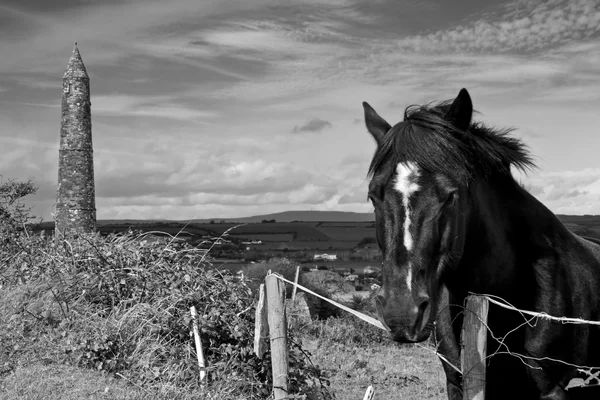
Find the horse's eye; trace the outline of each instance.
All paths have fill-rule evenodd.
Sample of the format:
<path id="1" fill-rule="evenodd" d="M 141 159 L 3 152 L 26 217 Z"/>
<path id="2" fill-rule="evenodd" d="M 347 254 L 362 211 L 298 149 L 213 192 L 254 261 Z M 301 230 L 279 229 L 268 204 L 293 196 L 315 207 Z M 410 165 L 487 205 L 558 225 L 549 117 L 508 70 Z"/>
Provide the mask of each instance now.
<path id="1" fill-rule="evenodd" d="M 458 196 L 456 192 L 451 192 L 447 197 L 445 201 L 445 206 L 449 206 L 454 204 Z"/>
<path id="2" fill-rule="evenodd" d="M 383 199 L 383 189 L 379 187 L 372 190 L 368 192 L 368 198 L 374 206 L 381 203 Z"/>

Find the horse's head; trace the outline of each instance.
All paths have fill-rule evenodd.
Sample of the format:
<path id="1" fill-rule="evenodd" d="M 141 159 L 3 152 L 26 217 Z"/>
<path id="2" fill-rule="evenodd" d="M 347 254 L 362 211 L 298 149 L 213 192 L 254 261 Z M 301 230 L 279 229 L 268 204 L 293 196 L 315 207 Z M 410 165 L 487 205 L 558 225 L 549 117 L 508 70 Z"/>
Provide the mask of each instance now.
<path id="1" fill-rule="evenodd" d="M 380 319 L 390 328 L 393 339 L 402 342 L 419 342 L 429 338 L 437 313 L 442 277 L 462 255 L 469 208 L 467 168 L 456 168 L 460 165 L 460 154 L 451 154 L 462 141 L 456 141 L 451 145 L 435 135 L 464 135 L 471 123 L 472 105 L 468 92 L 463 89 L 452 103 L 445 103 L 435 108 L 419 108 L 411 114 L 405 114 L 405 120 L 392 127 L 367 104 L 363 103 L 367 128 L 376 140 L 378 148 L 371 164 L 371 180 L 369 186 L 369 197 L 375 209 L 377 240 L 383 255 L 383 284 L 376 301 Z"/>

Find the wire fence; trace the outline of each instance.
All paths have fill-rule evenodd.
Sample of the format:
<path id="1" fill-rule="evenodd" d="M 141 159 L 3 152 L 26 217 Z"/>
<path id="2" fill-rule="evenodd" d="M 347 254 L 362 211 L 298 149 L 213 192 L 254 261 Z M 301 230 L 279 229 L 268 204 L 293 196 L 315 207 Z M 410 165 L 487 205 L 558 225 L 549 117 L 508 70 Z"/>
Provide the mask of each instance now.
<path id="1" fill-rule="evenodd" d="M 470 296 L 480 297 L 495 306 L 518 313 L 524 318 L 521 323 L 501 336 L 496 335 L 487 323 L 487 317 L 484 321 L 478 316 L 479 321 L 485 328 L 485 332 L 497 345 L 496 349 L 489 354 L 485 354 L 479 362 L 486 363 L 490 358 L 502 354 L 510 355 L 518 359 L 529 368 L 542 369 L 540 365 L 532 365 L 536 362 L 556 362 L 576 369 L 581 375 L 572 379 L 564 389 L 586 386 L 600 386 L 600 366 L 581 365 L 547 356 L 539 357 L 521 353 L 510 349 L 506 342 L 509 336 L 524 327 L 535 327 L 540 320 L 548 320 L 558 322 L 562 324 L 585 324 L 593 326 L 600 326 L 600 321 L 594 321 L 571 317 L 551 315 L 547 313 L 520 309 L 500 297 L 487 294 L 470 293 Z M 297 283 L 288 280 L 277 274 L 273 274 L 280 280 L 319 298 L 335 306 L 380 329 L 389 332 L 389 328 L 382 323 L 378 319 L 360 312 L 320 295 Z M 465 365 L 456 365 L 462 360 L 451 360 L 439 351 L 442 338 L 434 338 L 435 347 L 419 346 L 425 350 L 434 352 L 442 361 L 464 377 L 469 374 L 471 370 L 465 370 Z M 448 307 L 460 307 L 461 311 L 457 314 L 466 312 L 465 305 L 451 304 Z"/>
<path id="2" fill-rule="evenodd" d="M 588 320 L 581 318 L 577 318 L 562 316 L 555 316 L 547 313 L 521 309 L 516 307 L 501 297 L 485 294 L 470 293 L 470 296 L 476 296 L 484 299 L 488 302 L 504 309 L 518 313 L 522 316 L 523 320 L 521 323 L 501 336 L 497 336 L 489 326 L 486 321 L 480 321 L 485 325 L 487 336 L 495 341 L 498 345 L 497 349 L 491 353 L 486 355 L 480 362 L 485 362 L 497 355 L 504 354 L 512 356 L 520 360 L 526 367 L 534 369 L 543 369 L 540 365 L 533 365 L 533 362 L 558 363 L 573 368 L 582 375 L 572 378 L 564 389 L 568 390 L 572 388 L 581 387 L 585 387 L 600 386 L 600 366 L 583 365 L 547 356 L 537 357 L 531 355 L 520 353 L 510 349 L 506 343 L 508 336 L 526 326 L 534 328 L 540 320 L 547 320 L 565 324 L 600 326 L 600 321 Z M 463 376 L 469 373 L 469 371 L 463 371 Z"/>

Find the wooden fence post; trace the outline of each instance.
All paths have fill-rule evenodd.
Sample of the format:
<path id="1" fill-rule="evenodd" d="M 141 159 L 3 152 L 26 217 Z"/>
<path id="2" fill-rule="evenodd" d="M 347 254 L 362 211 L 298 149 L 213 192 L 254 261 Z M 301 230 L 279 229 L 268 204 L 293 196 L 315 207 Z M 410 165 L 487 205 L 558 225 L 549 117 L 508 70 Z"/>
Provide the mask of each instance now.
<path id="1" fill-rule="evenodd" d="M 463 377 L 463 390 L 464 400 L 485 400 L 486 364 L 487 342 L 487 321 L 489 304 L 486 297 L 470 295 L 467 299 L 466 306 L 464 311 L 463 330 L 462 334 L 463 346 L 461 354 Z"/>
<path id="2" fill-rule="evenodd" d="M 266 339 L 268 335 L 267 304 L 266 306 L 265 284 L 260 284 L 259 291 L 259 299 L 256 307 L 255 320 L 254 352 L 261 360 L 267 349 Z"/>
<path id="3" fill-rule="evenodd" d="M 370 385 L 367 389 L 363 398 L 363 400 L 372 400 L 374 396 L 374 389 L 372 385 Z"/>
<path id="4" fill-rule="evenodd" d="M 273 380 L 273 392 L 275 400 L 281 400 L 287 398 L 288 392 L 288 360 L 287 337 L 287 324 L 285 308 L 285 284 L 274 275 L 269 274 L 266 278 L 266 291 L 268 315 L 269 333 L 271 349 L 272 370 Z"/>
<path id="5" fill-rule="evenodd" d="M 294 282 L 296 285 L 293 286 L 292 294 L 291 298 L 292 302 L 294 302 L 296 295 L 297 290 L 297 286 L 299 278 L 300 265 L 299 264 L 296 268 L 296 270 Z"/>
<path id="6" fill-rule="evenodd" d="M 200 340 L 198 323 L 197 318 L 197 311 L 195 306 L 191 306 L 190 310 L 192 318 L 194 339 L 195 339 L 195 343 L 197 354 L 198 363 L 200 371 L 200 378 L 201 386 L 204 382 L 206 374 L 205 367 L 205 362 L 204 358 L 202 345 Z"/>

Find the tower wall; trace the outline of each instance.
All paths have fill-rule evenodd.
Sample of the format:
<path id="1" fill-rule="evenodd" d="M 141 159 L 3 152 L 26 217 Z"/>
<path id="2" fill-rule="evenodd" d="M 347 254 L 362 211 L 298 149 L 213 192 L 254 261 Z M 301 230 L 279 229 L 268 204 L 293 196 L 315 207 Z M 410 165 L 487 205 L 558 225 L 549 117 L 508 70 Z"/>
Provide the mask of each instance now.
<path id="1" fill-rule="evenodd" d="M 57 200 L 55 214 L 55 229 L 62 234 L 81 232 L 94 232 L 96 227 L 95 191 L 91 121 L 91 109 L 89 79 L 76 46 L 63 78 L 63 88 L 61 112 L 61 124 Z"/>

